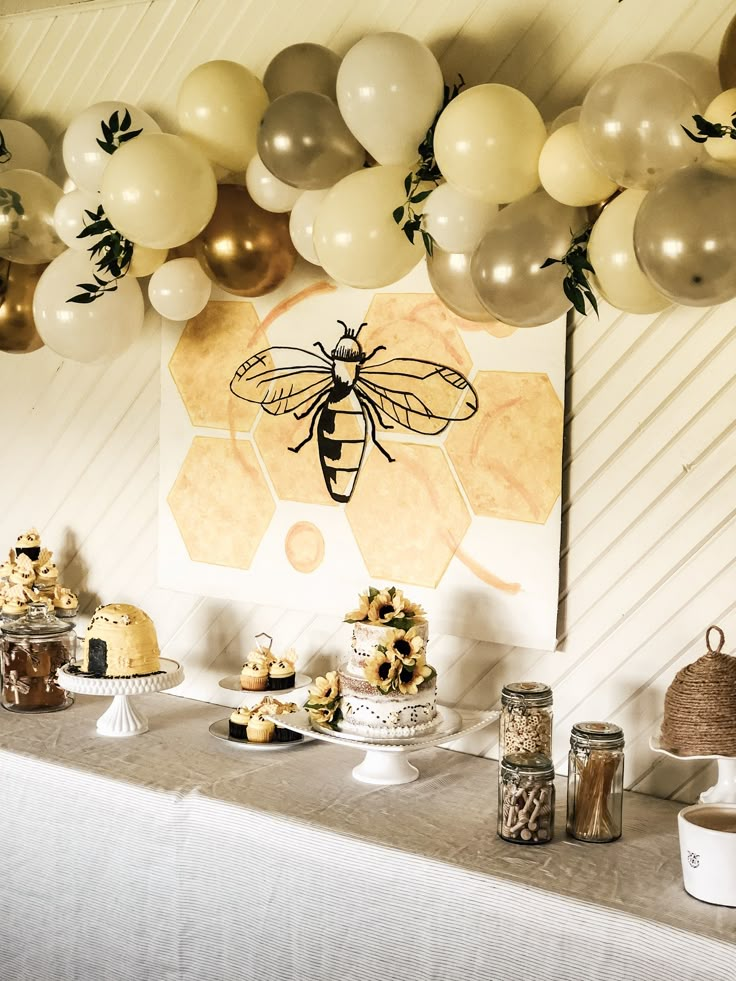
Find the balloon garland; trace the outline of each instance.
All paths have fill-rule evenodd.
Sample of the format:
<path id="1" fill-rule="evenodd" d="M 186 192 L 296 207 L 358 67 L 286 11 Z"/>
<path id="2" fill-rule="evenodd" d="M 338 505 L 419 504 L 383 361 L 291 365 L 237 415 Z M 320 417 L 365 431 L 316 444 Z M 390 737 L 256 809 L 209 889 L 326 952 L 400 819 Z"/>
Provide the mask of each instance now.
<path id="1" fill-rule="evenodd" d="M 527 96 L 505 84 L 445 85 L 439 65 L 426 45 L 402 33 L 381 33 L 362 38 L 342 58 L 318 43 L 293 44 L 272 58 L 262 81 L 241 64 L 217 59 L 197 67 L 181 82 L 176 105 L 179 134 L 162 133 L 156 121 L 136 106 L 114 101 L 93 104 L 72 120 L 63 138 L 63 161 L 73 186 L 66 194 L 46 176 L 50 153 L 40 135 L 20 120 L 0 119 L 0 352 L 29 353 L 45 344 L 63 357 L 85 362 L 115 358 L 139 335 L 144 313 L 142 278 L 153 309 L 169 319 L 186 320 L 203 310 L 214 284 L 237 296 L 257 297 L 274 290 L 290 275 L 298 256 L 322 268 L 340 284 L 369 290 L 391 285 L 426 258 L 431 286 L 450 310 L 471 322 L 533 327 L 553 321 L 571 307 L 597 310 L 596 294 L 625 313 L 654 313 L 674 303 L 704 307 L 736 298 L 736 234 L 730 219 L 736 205 L 736 16 L 723 36 L 717 68 L 691 52 L 674 52 L 608 72 L 592 85 L 581 106 L 568 109 L 548 126 Z"/>

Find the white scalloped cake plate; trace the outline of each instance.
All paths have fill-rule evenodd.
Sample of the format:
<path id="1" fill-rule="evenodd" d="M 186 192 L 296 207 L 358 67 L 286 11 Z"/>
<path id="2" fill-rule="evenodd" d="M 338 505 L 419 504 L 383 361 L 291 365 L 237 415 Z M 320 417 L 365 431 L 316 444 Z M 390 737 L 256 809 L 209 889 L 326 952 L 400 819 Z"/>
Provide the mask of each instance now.
<path id="1" fill-rule="evenodd" d="M 649 742 L 650 748 L 654 751 L 670 757 L 677 760 L 708 760 L 733 759 L 734 757 L 712 754 L 694 754 L 696 755 L 683 754 L 677 751 L 669 749 L 663 746 L 661 740 L 661 736 L 651 736 Z"/>
<path id="2" fill-rule="evenodd" d="M 314 741 L 312 736 L 304 734 L 302 740 L 296 741 L 260 743 L 254 743 L 243 740 L 234 739 L 229 734 L 229 718 L 216 721 L 209 726 L 209 731 L 212 736 L 244 750 L 256 752 L 278 751 L 297 748 L 307 743 Z"/>
<path id="3" fill-rule="evenodd" d="M 242 689 L 240 683 L 240 675 L 233 675 L 222 678 L 219 682 L 219 687 L 226 690 L 238 692 L 243 695 L 259 695 L 261 696 L 270 695 L 276 698 L 307 686 L 311 683 L 311 677 L 302 673 L 297 673 L 295 677 L 295 684 L 289 688 L 283 689 L 275 689 L 269 688 L 258 691 L 247 689 Z"/>
<path id="4" fill-rule="evenodd" d="M 59 670 L 57 678 L 59 686 L 74 693 L 107 696 L 144 694 L 167 690 L 180 684 L 184 679 L 183 669 L 177 661 L 161 657 L 160 662 L 161 671 L 154 674 L 132 676 L 128 678 L 100 677 L 93 677 L 77 674 L 70 674 L 66 668 L 72 666 L 79 667 L 81 662 L 71 665 L 66 665 Z"/>

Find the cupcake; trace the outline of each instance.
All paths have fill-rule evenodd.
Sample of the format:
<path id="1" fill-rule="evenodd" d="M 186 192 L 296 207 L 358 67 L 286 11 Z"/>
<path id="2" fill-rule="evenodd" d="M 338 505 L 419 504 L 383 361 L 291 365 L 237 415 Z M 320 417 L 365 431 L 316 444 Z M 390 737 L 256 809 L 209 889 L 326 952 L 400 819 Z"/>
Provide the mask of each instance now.
<path id="1" fill-rule="evenodd" d="M 79 604 L 77 596 L 70 590 L 60 586 L 56 586 L 53 591 L 52 602 L 54 611 L 57 617 L 70 618 L 76 616 Z"/>
<path id="2" fill-rule="evenodd" d="M 277 722 L 275 734 L 275 741 L 281 742 L 298 741 L 303 738 L 302 733 L 296 732 L 278 725 Z M 279 715 L 286 714 L 298 711 L 298 706 L 294 703 L 283 703 L 279 709 Z"/>
<path id="3" fill-rule="evenodd" d="M 274 662 L 269 666 L 268 679 L 268 687 L 272 690 L 285 690 L 294 687 L 295 679 L 295 668 L 294 661 L 289 659 L 288 656 Z"/>
<path id="4" fill-rule="evenodd" d="M 14 553 L 12 548 L 9 553 L 8 559 L 0 563 L 0 579 L 8 579 L 14 570 Z"/>
<path id="5" fill-rule="evenodd" d="M 39 587 L 52 587 L 56 585 L 58 578 L 58 570 L 56 565 L 52 559 L 52 553 L 48 550 L 43 550 L 38 561 L 36 571 L 36 581 Z"/>
<path id="6" fill-rule="evenodd" d="M 249 742 L 258 743 L 267 743 L 273 741 L 276 726 L 273 722 L 259 714 L 252 714 L 247 726 L 247 738 Z"/>
<path id="7" fill-rule="evenodd" d="M 7 590 L 3 599 L 2 610 L 2 615 L 6 617 L 18 617 L 23 615 L 28 612 L 28 600 L 25 591 L 22 586 L 14 585 Z"/>
<path id="8" fill-rule="evenodd" d="M 33 585 L 36 579 L 36 574 L 34 569 L 32 560 L 26 555 L 19 555 L 19 556 L 14 568 L 9 577 L 11 583 L 27 588 Z"/>
<path id="9" fill-rule="evenodd" d="M 243 741 L 247 740 L 247 727 L 252 715 L 251 711 L 245 706 L 241 706 L 232 713 L 229 719 L 229 734 L 230 738 Z"/>
<path id="10" fill-rule="evenodd" d="M 242 690 L 255 691 L 262 691 L 266 689 L 268 683 L 269 673 L 269 667 L 267 662 L 263 658 L 259 657 L 255 659 L 246 661 L 241 670 L 240 679 L 240 685 Z"/>
<path id="11" fill-rule="evenodd" d="M 39 558 L 41 543 L 40 536 L 37 529 L 33 528 L 28 531 L 19 535 L 16 541 L 15 551 L 17 556 L 25 555 L 34 562 Z"/>

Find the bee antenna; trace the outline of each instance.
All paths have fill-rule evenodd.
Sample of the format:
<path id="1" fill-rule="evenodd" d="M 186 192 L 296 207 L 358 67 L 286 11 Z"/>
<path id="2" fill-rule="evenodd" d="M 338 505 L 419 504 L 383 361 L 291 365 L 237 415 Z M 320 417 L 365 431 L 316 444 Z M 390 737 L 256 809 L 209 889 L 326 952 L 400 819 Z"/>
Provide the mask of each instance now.
<path id="1" fill-rule="evenodd" d="M 367 322 L 362 322 L 354 332 L 354 335 L 356 338 L 360 331 L 363 327 L 367 326 Z"/>
<path id="2" fill-rule="evenodd" d="M 350 330 L 345 322 L 341 320 L 337 320 L 336 322 L 343 327 L 346 333 L 350 335 Z"/>

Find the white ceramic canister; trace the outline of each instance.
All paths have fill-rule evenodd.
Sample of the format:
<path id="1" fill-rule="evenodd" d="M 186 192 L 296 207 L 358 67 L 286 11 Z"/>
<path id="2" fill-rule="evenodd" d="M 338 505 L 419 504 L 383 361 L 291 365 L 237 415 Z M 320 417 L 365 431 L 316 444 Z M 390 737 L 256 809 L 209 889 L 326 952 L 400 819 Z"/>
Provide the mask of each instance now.
<path id="1" fill-rule="evenodd" d="M 685 889 L 689 894 L 702 901 L 723 906 L 736 907 L 736 804 L 695 804 L 682 809 L 678 815 L 679 840 Z"/>

